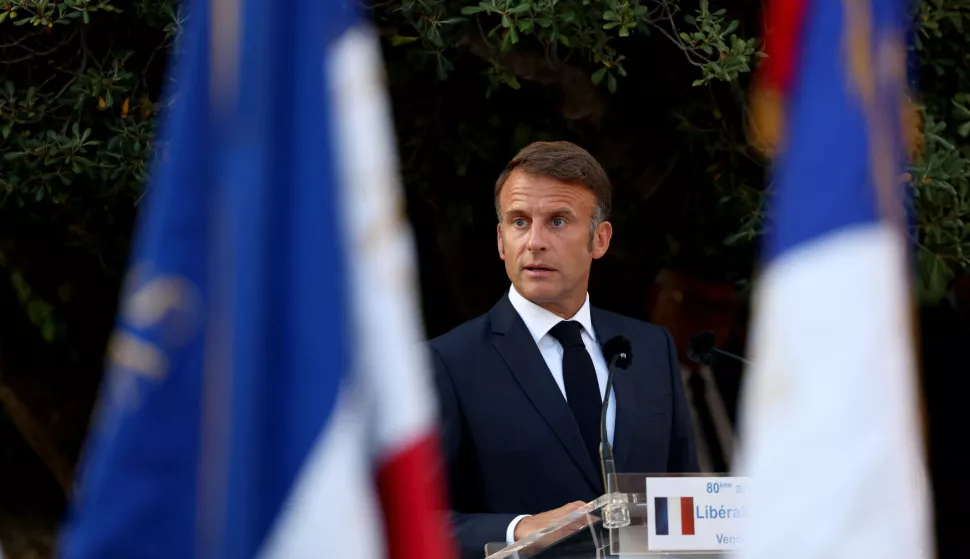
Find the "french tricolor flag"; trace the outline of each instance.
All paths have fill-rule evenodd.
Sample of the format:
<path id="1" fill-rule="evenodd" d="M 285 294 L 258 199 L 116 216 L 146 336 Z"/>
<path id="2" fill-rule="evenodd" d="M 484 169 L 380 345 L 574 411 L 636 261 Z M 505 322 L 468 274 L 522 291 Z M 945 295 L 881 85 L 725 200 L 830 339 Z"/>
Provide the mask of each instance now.
<path id="1" fill-rule="evenodd" d="M 694 516 L 694 506 L 692 497 L 654 497 L 656 524 L 656 535 L 660 536 L 673 535 L 695 535 Z"/>
<path id="2" fill-rule="evenodd" d="M 276 559 L 447 559 L 452 557 L 435 424 L 435 405 L 417 301 L 414 251 L 399 181 L 393 131 L 377 40 L 362 22 L 354 3 L 337 0 L 280 3 L 275 0 L 193 0 L 184 2 L 172 81 L 156 146 L 159 153 L 143 207 L 99 409 L 84 456 L 75 505 L 59 545 L 64 559 Z"/>
<path id="3" fill-rule="evenodd" d="M 929 495 L 923 489 L 926 469 L 913 316 L 912 261 L 915 237 L 907 223 L 906 161 L 914 131 L 907 122 L 906 45 L 913 21 L 910 3 L 902 0 L 771 0 L 767 9 L 769 34 L 766 78 L 782 105 L 764 113 L 784 117 L 774 124 L 781 133 L 772 161 L 768 226 L 753 301 L 750 366 L 745 374 L 738 474 L 750 477 L 759 488 L 747 498 L 751 512 L 742 559 L 855 559 L 859 558 L 902 559 L 933 556 Z"/>

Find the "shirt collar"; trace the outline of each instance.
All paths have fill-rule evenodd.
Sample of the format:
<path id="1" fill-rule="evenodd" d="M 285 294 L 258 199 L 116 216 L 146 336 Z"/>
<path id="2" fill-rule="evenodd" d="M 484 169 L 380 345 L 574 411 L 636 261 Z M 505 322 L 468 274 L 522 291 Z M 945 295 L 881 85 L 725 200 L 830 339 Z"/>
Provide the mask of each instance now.
<path id="1" fill-rule="evenodd" d="M 523 297 L 512 285 L 508 294 L 510 302 L 522 319 L 536 343 L 542 338 L 557 324 L 564 319 Z M 579 322 L 595 343 L 596 339 L 595 331 L 592 326 L 588 292 L 584 303 L 577 313 L 567 320 L 573 320 Z"/>

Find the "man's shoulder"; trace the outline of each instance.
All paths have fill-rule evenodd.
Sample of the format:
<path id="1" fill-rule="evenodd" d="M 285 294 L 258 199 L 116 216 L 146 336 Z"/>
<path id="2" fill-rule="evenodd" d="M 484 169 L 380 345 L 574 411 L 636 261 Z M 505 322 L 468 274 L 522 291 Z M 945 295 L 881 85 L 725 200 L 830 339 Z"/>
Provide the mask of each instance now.
<path id="1" fill-rule="evenodd" d="M 593 319 L 597 337 L 603 339 L 602 343 L 607 343 L 607 338 L 616 335 L 621 335 L 629 339 L 632 345 L 633 353 L 640 357 L 634 357 L 634 361 L 649 364 L 650 369 L 657 366 L 664 370 L 677 370 L 676 358 L 674 356 L 674 344 L 672 336 L 666 328 L 641 320 L 602 309 L 594 309 Z M 596 324 L 599 320 L 603 327 Z"/>
<path id="2" fill-rule="evenodd" d="M 468 351 L 480 346 L 488 341 L 487 334 L 490 328 L 488 313 L 484 313 L 455 327 L 443 334 L 431 339 L 428 343 L 444 359 L 451 357 L 466 355 Z"/>
<path id="3" fill-rule="evenodd" d="M 665 328 L 643 320 L 638 319 L 600 308 L 593 307 L 593 313 L 594 327 L 597 320 L 607 321 L 612 325 L 612 329 L 617 329 L 624 332 L 629 336 L 644 337 L 650 340 L 665 341 L 669 334 Z"/>

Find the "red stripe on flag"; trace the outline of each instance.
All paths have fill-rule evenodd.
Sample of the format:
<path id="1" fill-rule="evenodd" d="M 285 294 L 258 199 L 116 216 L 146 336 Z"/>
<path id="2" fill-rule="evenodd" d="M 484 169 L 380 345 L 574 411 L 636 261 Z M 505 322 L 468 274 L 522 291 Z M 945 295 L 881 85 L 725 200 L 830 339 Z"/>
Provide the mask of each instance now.
<path id="1" fill-rule="evenodd" d="M 681 497 L 681 515 L 682 535 L 695 535 L 694 525 L 693 502 L 693 497 Z"/>
<path id="2" fill-rule="evenodd" d="M 773 0 L 766 3 L 764 20 L 764 50 L 768 57 L 761 64 L 759 77 L 763 85 L 775 89 L 784 96 L 788 92 L 795 74 L 795 70 L 801 51 L 801 42 L 809 0 Z"/>
<path id="3" fill-rule="evenodd" d="M 754 78 L 750 116 L 750 141 L 759 150 L 769 153 L 777 149 L 782 149 L 786 132 L 785 113 L 787 98 L 796 75 L 796 70 L 802 51 L 802 42 L 808 5 L 813 0 L 770 0 L 765 3 L 763 22 L 764 51 L 767 57 L 759 66 Z"/>
<path id="4" fill-rule="evenodd" d="M 392 456 L 379 468 L 377 478 L 378 491 L 382 506 L 386 535 L 388 558 L 393 559 L 451 559 L 457 556 L 450 534 L 443 487 L 440 480 L 444 479 L 437 439 L 432 433 Z"/>

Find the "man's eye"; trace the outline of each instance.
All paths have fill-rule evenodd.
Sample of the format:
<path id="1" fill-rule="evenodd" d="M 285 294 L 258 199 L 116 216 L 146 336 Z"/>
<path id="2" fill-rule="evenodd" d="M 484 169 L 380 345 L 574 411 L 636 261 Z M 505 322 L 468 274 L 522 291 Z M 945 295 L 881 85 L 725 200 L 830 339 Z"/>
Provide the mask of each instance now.
<path id="1" fill-rule="evenodd" d="M 526 222 L 523 218 L 515 218 L 512 223 L 516 227 L 521 227 L 525 226 Z"/>
<path id="2" fill-rule="evenodd" d="M 551 221 L 555 227 L 561 227 L 565 225 L 566 223 L 565 219 L 561 218 L 555 218 Z"/>

